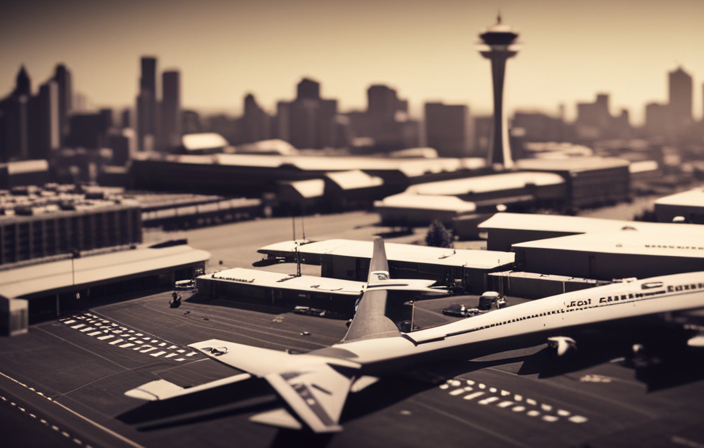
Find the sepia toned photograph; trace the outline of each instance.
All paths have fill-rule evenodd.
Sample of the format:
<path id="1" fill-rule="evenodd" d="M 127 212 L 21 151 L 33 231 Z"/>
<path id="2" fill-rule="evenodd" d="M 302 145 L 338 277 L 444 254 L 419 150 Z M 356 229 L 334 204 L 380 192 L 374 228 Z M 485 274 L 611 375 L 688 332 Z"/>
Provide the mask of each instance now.
<path id="1" fill-rule="evenodd" d="M 296 1 L 186 0 L 7 0 L 0 4 L 0 446 L 11 448 L 316 447 L 704 448 L 704 33 L 702 0 L 485 1 L 467 0 Z"/>

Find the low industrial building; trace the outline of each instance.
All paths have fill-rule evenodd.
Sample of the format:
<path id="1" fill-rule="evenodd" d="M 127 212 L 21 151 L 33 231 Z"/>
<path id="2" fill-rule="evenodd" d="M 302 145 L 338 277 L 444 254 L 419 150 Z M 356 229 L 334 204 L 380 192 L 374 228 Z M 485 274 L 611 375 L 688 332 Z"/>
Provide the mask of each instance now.
<path id="1" fill-rule="evenodd" d="M 591 233 L 628 232 L 656 232 L 664 235 L 685 233 L 704 239 L 704 227 L 696 226 L 673 226 L 673 224 L 655 223 L 554 215 L 534 214 L 497 213 L 482 223 L 478 225 L 479 232 L 487 239 L 487 250 L 510 251 L 514 244 L 537 240 L 580 234 Z"/>
<path id="2" fill-rule="evenodd" d="M 516 161 L 516 168 L 523 170 L 548 172 L 558 174 L 566 181 L 567 187 L 566 206 L 572 210 L 607 205 L 627 201 L 630 197 L 630 183 L 629 162 L 623 159 L 604 157 L 576 157 L 560 159 L 522 159 Z"/>
<path id="3" fill-rule="evenodd" d="M 206 297 L 292 308 L 296 306 L 305 306 L 333 312 L 346 316 L 351 316 L 354 312 L 355 303 L 362 293 L 364 282 L 326 278 L 305 275 L 299 276 L 285 274 L 252 269 L 236 268 L 200 276 L 196 280 L 199 295 Z"/>
<path id="4" fill-rule="evenodd" d="M 21 191 L 15 189 L 12 194 L 0 195 L 0 259 L 0 265 L 24 263 L 30 260 L 43 259 L 70 254 L 76 251 L 87 251 L 120 246 L 127 247 L 141 242 L 141 211 L 138 203 L 118 196 L 94 195 L 89 192 L 73 192 L 65 191 L 58 186 L 48 188 L 28 187 Z"/>
<path id="5" fill-rule="evenodd" d="M 428 226 L 432 221 L 438 220 L 448 227 L 453 227 L 454 221 L 463 216 L 477 213 L 484 214 L 496 212 L 497 207 L 521 210 L 536 207 L 559 208 L 563 207 L 566 194 L 566 183 L 559 175 L 539 172 L 514 172 L 425 183 L 411 186 L 403 193 L 388 197 L 374 203 L 375 210 L 381 215 L 383 225 L 392 226 Z"/>
<path id="6" fill-rule="evenodd" d="M 516 259 L 516 270 L 545 274 L 570 276 L 609 281 L 615 279 L 636 277 L 640 279 L 656 276 L 699 271 L 704 271 L 704 239 L 701 235 L 673 233 L 630 231 L 605 233 L 588 233 L 526 242 L 513 245 Z"/>
<path id="7" fill-rule="evenodd" d="M 205 263 L 211 255 L 207 252 L 194 249 L 186 245 L 175 245 L 170 247 L 150 248 L 144 247 L 67 259 L 4 270 L 0 272 L 0 295 L 9 298 L 16 298 L 28 300 L 29 322 L 52 318 L 64 311 L 91 306 L 91 300 L 149 288 L 171 288 L 176 280 L 193 278 L 204 273 Z"/>
<path id="8" fill-rule="evenodd" d="M 509 252 L 452 249 L 390 243 L 385 244 L 391 278 L 424 279 L 435 280 L 438 286 L 449 287 L 461 292 L 477 294 L 483 292 L 487 287 L 487 274 L 491 272 L 513 269 L 514 254 Z M 257 251 L 267 255 L 269 261 L 282 260 L 288 262 L 295 262 L 298 256 L 302 263 L 321 265 L 321 277 L 358 281 L 367 281 L 373 242 L 338 239 L 329 240 L 298 245 L 293 240 L 262 247 Z"/>
<path id="9" fill-rule="evenodd" d="M 542 298 L 603 285 L 611 283 L 610 281 L 604 281 L 568 276 L 542 274 L 532 272 L 505 271 L 489 273 L 489 289 L 508 296 L 525 298 L 530 299 L 538 299 Z"/>
<path id="10" fill-rule="evenodd" d="M 0 189 L 11 189 L 18 186 L 35 185 L 42 185 L 49 181 L 49 169 L 48 160 L 35 160 L 19 161 L 0 164 Z"/>
<path id="11" fill-rule="evenodd" d="M 700 187 L 687 191 L 664 197 L 655 201 L 654 208 L 656 218 L 658 222 L 672 222 L 677 217 L 682 217 L 685 223 L 689 223 L 704 224 L 704 189 Z"/>

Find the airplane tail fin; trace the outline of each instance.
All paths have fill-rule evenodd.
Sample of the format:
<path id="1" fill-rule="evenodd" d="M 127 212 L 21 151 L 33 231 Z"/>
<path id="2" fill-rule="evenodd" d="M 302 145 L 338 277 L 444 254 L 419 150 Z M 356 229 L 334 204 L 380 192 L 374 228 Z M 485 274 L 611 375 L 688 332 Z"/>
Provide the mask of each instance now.
<path id="1" fill-rule="evenodd" d="M 399 331 L 395 324 L 385 315 L 387 298 L 387 289 L 370 289 L 389 278 L 388 265 L 382 237 L 374 240 L 373 252 L 367 286 L 360 300 L 356 313 L 342 342 L 349 342 L 358 340 L 398 336 Z"/>

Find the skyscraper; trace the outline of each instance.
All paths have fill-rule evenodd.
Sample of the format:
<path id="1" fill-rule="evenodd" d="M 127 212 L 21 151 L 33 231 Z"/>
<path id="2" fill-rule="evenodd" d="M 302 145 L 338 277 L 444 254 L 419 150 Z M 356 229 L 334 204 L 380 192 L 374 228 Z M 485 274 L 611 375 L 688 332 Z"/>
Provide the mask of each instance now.
<path id="1" fill-rule="evenodd" d="M 320 98 L 320 86 L 318 82 L 308 79 L 303 79 L 297 86 L 297 96 L 295 100 L 290 102 L 279 101 L 277 105 L 277 122 L 279 138 L 287 141 L 297 148 L 306 149 L 318 149 L 335 146 L 336 142 L 335 128 L 336 130 L 337 101 Z"/>
<path id="2" fill-rule="evenodd" d="M 69 123 L 69 115 L 72 110 L 72 98 L 73 94 L 72 89 L 72 79 L 71 72 L 62 64 L 57 64 L 53 80 L 57 82 L 58 88 L 59 128 L 60 138 L 60 146 L 65 146 L 67 143 L 67 139 L 70 132 Z"/>
<path id="3" fill-rule="evenodd" d="M 155 149 L 155 140 L 157 133 L 157 106 L 156 73 L 157 62 L 155 57 L 141 57 L 141 74 L 139 86 L 140 88 L 136 103 L 137 115 L 137 127 L 138 151 L 150 151 Z"/>
<path id="4" fill-rule="evenodd" d="M 447 105 L 440 103 L 425 103 L 425 121 L 427 146 L 431 147 L 436 149 L 440 157 L 470 157 L 470 145 L 472 140 L 470 116 L 467 105 Z"/>
<path id="5" fill-rule="evenodd" d="M 514 43 L 518 36 L 510 26 L 502 24 L 501 16 L 499 14 L 496 24 L 490 27 L 480 35 L 483 45 L 480 51 L 483 57 L 491 60 L 493 87 L 493 97 L 494 107 L 493 124 L 487 161 L 488 166 L 496 165 L 502 168 L 509 169 L 513 167 L 513 161 L 509 141 L 506 119 L 503 109 L 503 95 L 506 61 L 517 54 L 518 48 Z"/>
<path id="6" fill-rule="evenodd" d="M 669 109 L 669 125 L 671 132 L 676 133 L 682 131 L 692 123 L 693 89 L 692 77 L 679 66 L 676 70 L 668 73 Z"/>
<path id="7" fill-rule="evenodd" d="M 175 71 L 166 71 L 162 73 L 162 84 L 163 96 L 161 104 L 161 117 L 160 124 L 162 135 L 159 144 L 161 150 L 169 150 L 177 147 L 181 144 L 182 128 L 182 123 L 180 93 L 180 72 Z"/>

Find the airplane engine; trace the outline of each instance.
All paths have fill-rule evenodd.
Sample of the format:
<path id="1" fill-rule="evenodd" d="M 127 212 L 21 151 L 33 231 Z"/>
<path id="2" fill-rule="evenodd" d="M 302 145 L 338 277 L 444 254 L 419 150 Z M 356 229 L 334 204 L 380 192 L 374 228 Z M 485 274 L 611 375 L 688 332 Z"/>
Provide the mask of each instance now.
<path id="1" fill-rule="evenodd" d="M 577 350 L 576 342 L 570 337 L 557 336 L 548 338 L 547 344 L 549 348 L 553 349 L 558 357 L 564 356 L 568 352 Z"/>

